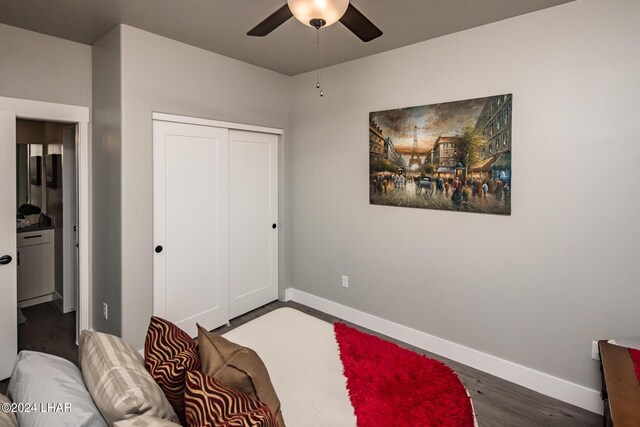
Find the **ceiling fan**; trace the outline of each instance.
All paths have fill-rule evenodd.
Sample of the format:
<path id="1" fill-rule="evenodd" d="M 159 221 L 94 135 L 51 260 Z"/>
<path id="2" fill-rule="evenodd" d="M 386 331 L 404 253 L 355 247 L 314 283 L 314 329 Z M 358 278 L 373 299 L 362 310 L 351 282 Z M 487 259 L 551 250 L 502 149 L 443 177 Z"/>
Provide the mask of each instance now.
<path id="1" fill-rule="evenodd" d="M 284 5 L 249 31 L 246 35 L 261 37 L 266 36 L 293 16 L 304 24 L 319 29 L 339 21 L 364 42 L 368 42 L 382 35 L 382 31 L 378 28 L 347 0 L 287 0 L 287 4 Z"/>

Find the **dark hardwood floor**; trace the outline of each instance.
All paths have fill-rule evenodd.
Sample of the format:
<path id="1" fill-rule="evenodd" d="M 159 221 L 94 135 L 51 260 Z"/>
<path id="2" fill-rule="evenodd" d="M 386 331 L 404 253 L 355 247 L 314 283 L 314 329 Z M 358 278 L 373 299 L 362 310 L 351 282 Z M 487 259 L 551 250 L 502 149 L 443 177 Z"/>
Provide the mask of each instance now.
<path id="1" fill-rule="evenodd" d="M 479 426 L 484 427 L 553 427 L 557 426 L 576 427 L 603 426 L 603 418 L 598 415 L 541 394 L 469 367 L 351 324 L 362 331 L 384 338 L 416 352 L 441 361 L 454 369 L 471 395 Z M 62 315 L 55 305 L 51 302 L 23 310 L 28 320 L 19 330 L 19 348 L 47 352 L 67 358 L 77 364 L 77 348 L 75 344 L 75 318 L 73 314 Z M 215 332 L 224 333 L 280 307 L 291 307 L 313 316 L 331 323 L 343 320 L 293 302 L 284 302 L 276 301 L 230 321 L 230 325 L 216 329 Z M 0 382 L 0 393 L 5 393 L 7 381 Z"/>
<path id="2" fill-rule="evenodd" d="M 403 347 L 443 362 L 454 370 L 470 393 L 477 418 L 480 427 L 586 427 L 603 425 L 603 417 L 594 413 L 552 398 L 483 372 L 374 332 L 348 322 L 344 322 L 361 330 L 396 343 Z M 252 320 L 280 307 L 292 307 L 313 316 L 331 323 L 344 320 L 296 303 L 276 301 L 232 320 L 231 325 L 218 328 L 216 332 L 223 333 Z"/>

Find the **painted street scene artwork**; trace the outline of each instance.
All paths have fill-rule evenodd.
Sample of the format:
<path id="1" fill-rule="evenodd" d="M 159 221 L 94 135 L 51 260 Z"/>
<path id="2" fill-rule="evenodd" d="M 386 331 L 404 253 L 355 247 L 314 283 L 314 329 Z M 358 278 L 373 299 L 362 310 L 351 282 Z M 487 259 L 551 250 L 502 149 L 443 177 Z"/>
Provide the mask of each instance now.
<path id="1" fill-rule="evenodd" d="M 511 181 L 512 111 L 512 94 L 505 94 L 496 96 L 376 112 L 371 112 L 369 118 L 370 204 L 507 215 L 511 214 L 511 199 L 513 190 Z"/>

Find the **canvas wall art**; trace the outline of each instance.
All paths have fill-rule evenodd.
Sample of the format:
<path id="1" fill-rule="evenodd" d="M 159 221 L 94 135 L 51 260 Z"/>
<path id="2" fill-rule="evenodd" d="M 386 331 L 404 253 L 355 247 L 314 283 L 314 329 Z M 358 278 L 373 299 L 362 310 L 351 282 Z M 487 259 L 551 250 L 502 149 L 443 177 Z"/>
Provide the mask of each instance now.
<path id="1" fill-rule="evenodd" d="M 504 94 L 495 96 L 437 104 L 374 112 L 369 115 L 370 204 L 507 215 L 511 214 L 512 181 L 511 160 L 512 136 L 512 94 Z"/>

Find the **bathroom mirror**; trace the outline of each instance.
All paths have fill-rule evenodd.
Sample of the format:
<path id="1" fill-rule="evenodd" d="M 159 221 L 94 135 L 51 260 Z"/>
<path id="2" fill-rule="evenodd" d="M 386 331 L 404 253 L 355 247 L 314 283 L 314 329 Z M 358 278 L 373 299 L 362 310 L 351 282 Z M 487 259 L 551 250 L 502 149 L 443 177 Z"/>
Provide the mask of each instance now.
<path id="1" fill-rule="evenodd" d="M 25 203 L 29 203 L 42 208 L 43 174 L 43 144 L 17 144 L 16 149 L 16 208 Z"/>

